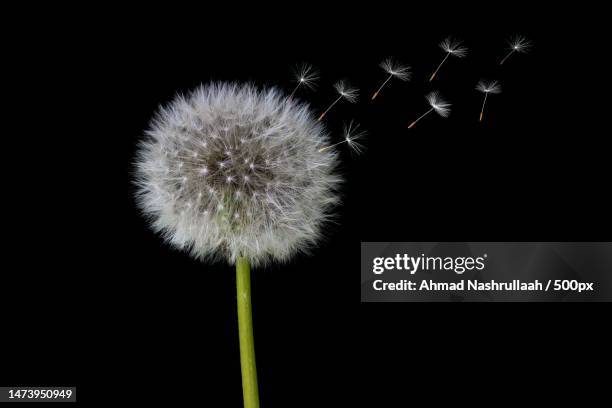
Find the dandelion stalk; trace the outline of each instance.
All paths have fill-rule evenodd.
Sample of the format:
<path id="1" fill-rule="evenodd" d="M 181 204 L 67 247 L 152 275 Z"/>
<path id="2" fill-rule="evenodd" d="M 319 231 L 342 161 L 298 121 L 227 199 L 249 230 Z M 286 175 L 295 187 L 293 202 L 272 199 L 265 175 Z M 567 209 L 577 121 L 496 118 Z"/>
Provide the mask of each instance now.
<path id="1" fill-rule="evenodd" d="M 348 141 L 344 140 L 342 141 L 329 146 L 327 146 L 323 148 L 319 149 L 319 152 L 323 152 L 336 146 L 344 143 Z"/>
<path id="2" fill-rule="evenodd" d="M 391 73 L 388 77 L 376 91 L 373 95 L 371 99 L 373 100 L 377 97 L 379 93 L 386 84 L 390 81 L 393 76 Z"/>
<path id="3" fill-rule="evenodd" d="M 430 113 L 434 111 L 443 117 L 447 117 L 450 113 L 450 108 L 451 104 L 443 100 L 438 93 L 434 91 L 428 94 L 426 98 L 431 108 L 411 123 L 407 128 L 413 128 L 416 124 L 419 121 Z"/>
<path id="4" fill-rule="evenodd" d="M 236 268 L 237 302 L 239 334 L 241 372 L 242 376 L 243 399 L 245 408 L 259 408 L 259 395 L 257 381 L 252 315 L 251 297 L 250 266 L 246 258 L 237 258 Z"/>
<path id="5" fill-rule="evenodd" d="M 359 90 L 357 88 L 353 88 L 345 81 L 342 80 L 333 85 L 339 95 L 337 99 L 322 113 L 318 119 L 320 122 L 325 116 L 341 99 L 346 99 L 349 103 L 353 103 L 357 102 Z"/>
<path id="6" fill-rule="evenodd" d="M 435 109 L 433 108 L 432 108 L 426 112 L 414 121 L 407 127 L 410 128 L 411 128 L 415 126 L 418 121 L 419 121 L 426 116 Z"/>
<path id="7" fill-rule="evenodd" d="M 439 65 L 436 69 L 432 74 L 429 81 L 433 81 L 439 70 L 451 54 L 449 53 L 447 53 L 447 54 L 443 59 Z"/>
<path id="8" fill-rule="evenodd" d="M 297 91 L 301 84 L 302 83 L 298 83 L 290 94 L 289 97 L 290 100 L 294 95 L 296 91 Z"/>
<path id="9" fill-rule="evenodd" d="M 410 67 L 397 64 L 392 58 L 388 58 L 381 63 L 380 66 L 383 70 L 389 74 L 387 78 L 377 90 L 373 95 L 371 99 L 374 100 L 378 95 L 384 86 L 394 77 L 396 77 L 402 81 L 406 81 L 410 79 Z"/>
<path id="10" fill-rule="evenodd" d="M 318 121 L 321 121 L 324 117 L 333 107 L 335 105 L 344 97 L 341 94 L 323 113 L 319 116 Z"/>
<path id="11" fill-rule="evenodd" d="M 430 83 L 436 76 L 438 72 L 442 66 L 451 55 L 461 58 L 466 56 L 468 51 L 467 47 L 461 46 L 461 41 L 453 39 L 452 37 L 448 37 L 439 44 L 440 48 L 447 53 L 429 79 Z"/>
<path id="12" fill-rule="evenodd" d="M 479 118 L 479 121 L 483 122 L 482 121 L 484 113 L 484 110 L 486 102 L 488 95 L 488 93 L 485 93 L 485 95 L 482 106 Z"/>
<path id="13" fill-rule="evenodd" d="M 513 49 L 500 61 L 500 65 L 504 65 L 502 64 L 516 51 Z"/>

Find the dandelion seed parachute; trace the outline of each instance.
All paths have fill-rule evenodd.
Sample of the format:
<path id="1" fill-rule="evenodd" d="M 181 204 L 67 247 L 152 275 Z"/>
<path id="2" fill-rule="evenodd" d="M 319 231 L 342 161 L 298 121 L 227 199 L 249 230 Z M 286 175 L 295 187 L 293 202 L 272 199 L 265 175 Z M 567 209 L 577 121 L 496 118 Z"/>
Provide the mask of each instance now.
<path id="1" fill-rule="evenodd" d="M 446 52 L 446 55 L 434 72 L 432 74 L 430 78 L 431 82 L 435 77 L 442 66 L 450 55 L 460 58 L 464 58 L 467 54 L 468 48 L 461 45 L 462 43 L 460 40 L 454 39 L 451 37 L 447 37 L 438 45 L 442 50 Z"/>
<path id="2" fill-rule="evenodd" d="M 320 122 L 326 114 L 342 99 L 346 100 L 350 103 L 354 103 L 358 100 L 359 90 L 353 87 L 345 81 L 341 80 L 334 84 L 335 89 L 339 95 L 330 105 L 320 116 L 318 119 Z"/>
<path id="3" fill-rule="evenodd" d="M 480 80 L 475 89 L 485 94 L 480 114 L 479 121 L 483 120 L 484 111 L 487 98 L 489 94 L 496 94 L 501 93 L 501 86 L 498 81 L 492 81 Z"/>
<path id="4" fill-rule="evenodd" d="M 364 138 L 367 134 L 367 132 L 359 129 L 360 125 L 352 121 L 348 125 L 344 125 L 344 140 L 323 148 L 319 151 L 324 151 L 335 147 L 342 144 L 347 143 L 351 151 L 352 152 L 358 155 L 362 153 L 365 148 L 359 141 Z"/>
<path id="5" fill-rule="evenodd" d="M 446 37 L 439 45 L 439 47 L 446 52 L 453 55 L 461 58 L 467 55 L 467 51 L 468 51 L 467 47 L 462 46 L 462 41 L 455 39 L 451 37 Z"/>
<path id="6" fill-rule="evenodd" d="M 492 81 L 480 80 L 477 85 L 476 89 L 481 92 L 488 94 L 488 93 L 495 94 L 501 93 L 501 86 L 498 81 Z"/>
<path id="7" fill-rule="evenodd" d="M 442 98 L 438 92 L 435 91 L 430 93 L 425 97 L 433 111 L 434 109 L 440 116 L 445 117 L 449 117 L 451 104 L 447 102 Z"/>
<path id="8" fill-rule="evenodd" d="M 411 76 L 410 67 L 401 65 L 393 60 L 392 58 L 386 58 L 379 66 L 389 75 L 386 79 L 373 95 L 371 99 L 374 100 L 378 95 L 384 86 L 394 77 L 398 78 L 400 80 L 404 81 L 408 81 Z"/>
<path id="9" fill-rule="evenodd" d="M 296 85 L 295 87 L 289 96 L 289 99 L 293 97 L 296 92 L 301 86 L 305 87 L 309 89 L 314 89 L 316 86 L 316 82 L 319 78 L 318 71 L 314 69 L 311 65 L 304 63 L 299 66 L 294 72 L 295 79 Z"/>
<path id="10" fill-rule="evenodd" d="M 508 41 L 508 46 L 509 50 L 510 50 L 500 62 L 501 66 L 514 52 L 521 53 L 525 53 L 530 49 L 532 45 L 530 41 L 525 37 L 517 35 L 513 37 Z"/>
<path id="11" fill-rule="evenodd" d="M 331 216 L 330 211 L 338 199 L 336 191 L 341 178 L 335 173 L 337 155 L 331 150 L 319 151 L 330 143 L 323 127 L 314 120 L 307 106 L 287 99 L 276 89 L 258 90 L 254 86 L 225 83 L 215 83 L 199 88 L 186 96 L 180 96 L 160 111 L 140 146 L 136 164 L 139 207 L 149 218 L 152 228 L 173 246 L 185 250 L 198 259 L 224 259 L 233 265 L 242 256 L 256 266 L 272 260 L 284 261 L 297 252 L 307 250 L 321 237 L 321 227 Z"/>
<path id="12" fill-rule="evenodd" d="M 434 111 L 442 117 L 449 117 L 451 109 L 450 110 L 451 104 L 447 102 L 440 96 L 438 92 L 434 91 L 426 95 L 426 99 L 429 105 L 430 105 L 430 109 L 410 124 L 408 128 L 414 127 L 418 121 L 419 121 L 430 113 Z"/>

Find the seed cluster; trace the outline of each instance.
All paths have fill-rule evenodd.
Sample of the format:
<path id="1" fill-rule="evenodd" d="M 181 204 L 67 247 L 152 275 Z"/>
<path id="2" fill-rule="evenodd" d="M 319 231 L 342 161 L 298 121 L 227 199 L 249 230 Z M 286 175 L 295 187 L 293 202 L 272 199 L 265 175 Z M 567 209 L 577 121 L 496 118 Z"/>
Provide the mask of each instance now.
<path id="1" fill-rule="evenodd" d="M 197 257 L 223 257 L 233 264 L 238 256 L 246 256 L 255 265 L 269 259 L 284 260 L 297 251 L 305 249 L 319 237 L 321 224 L 328 218 L 331 206 L 337 201 L 336 188 L 340 180 L 334 173 L 337 159 L 335 152 L 321 149 L 329 143 L 321 125 L 314 121 L 307 107 L 284 97 L 275 90 L 260 91 L 251 86 L 221 83 L 202 87 L 186 97 L 179 97 L 159 113 L 148 133 L 149 137 L 140 147 L 137 165 L 140 208 L 149 215 L 153 227 L 174 245 L 188 250 Z"/>

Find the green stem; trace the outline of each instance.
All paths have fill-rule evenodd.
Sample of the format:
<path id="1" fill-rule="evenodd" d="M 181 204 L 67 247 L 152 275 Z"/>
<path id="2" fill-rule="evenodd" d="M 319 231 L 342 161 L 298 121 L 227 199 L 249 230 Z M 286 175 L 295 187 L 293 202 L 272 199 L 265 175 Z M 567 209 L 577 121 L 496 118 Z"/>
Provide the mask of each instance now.
<path id="1" fill-rule="evenodd" d="M 244 408 L 259 408 L 259 399 L 257 381 L 252 317 L 251 296 L 250 271 L 249 261 L 245 258 L 238 258 L 236 264 L 237 300 L 240 352 Z"/>

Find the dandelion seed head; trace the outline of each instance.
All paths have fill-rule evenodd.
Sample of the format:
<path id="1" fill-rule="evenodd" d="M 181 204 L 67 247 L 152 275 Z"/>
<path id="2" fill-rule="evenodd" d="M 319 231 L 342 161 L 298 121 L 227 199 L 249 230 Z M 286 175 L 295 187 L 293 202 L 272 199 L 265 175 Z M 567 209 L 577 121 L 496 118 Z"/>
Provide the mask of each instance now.
<path id="1" fill-rule="evenodd" d="M 455 39 L 451 37 L 446 37 L 439 45 L 439 47 L 448 53 L 454 56 L 461 58 L 466 56 L 468 51 L 468 47 L 462 46 L 462 41 Z"/>
<path id="2" fill-rule="evenodd" d="M 398 63 L 391 58 L 388 58 L 381 62 L 380 67 L 389 74 L 403 81 L 408 81 L 411 77 L 410 67 L 408 66 L 402 65 Z"/>
<path id="3" fill-rule="evenodd" d="M 439 93 L 434 91 L 428 94 L 426 98 L 429 104 L 440 116 L 444 117 L 448 117 L 450 113 L 451 109 L 450 110 L 451 104 L 443 100 L 439 94 Z"/>
<path id="4" fill-rule="evenodd" d="M 199 88 L 185 96 L 178 96 L 168 105 L 160 109 L 139 147 L 135 163 L 138 205 L 150 222 L 151 227 L 173 246 L 184 250 L 199 259 L 224 259 L 231 263 L 243 255 L 255 266 L 274 260 L 283 262 L 297 252 L 309 250 L 322 235 L 322 226 L 331 216 L 331 210 L 338 200 L 337 188 L 341 180 L 336 173 L 337 153 L 319 150 L 330 143 L 322 125 L 315 121 L 307 106 L 288 100 L 276 89 L 258 89 L 251 85 L 214 83 Z"/>
<path id="5" fill-rule="evenodd" d="M 355 103 L 358 99 L 359 91 L 357 88 L 352 87 L 349 83 L 344 80 L 341 80 L 334 84 L 334 87 L 339 94 L 346 100 L 351 103 Z"/>
<path id="6" fill-rule="evenodd" d="M 477 83 L 476 89 L 481 92 L 486 93 L 496 94 L 501 93 L 502 90 L 499 82 L 494 80 L 493 81 L 481 80 Z"/>
<path id="7" fill-rule="evenodd" d="M 310 89 L 316 88 L 316 83 L 319 78 L 319 74 L 317 70 L 313 68 L 310 64 L 303 63 L 297 67 L 294 71 L 295 80 L 300 84 Z"/>
<path id="8" fill-rule="evenodd" d="M 527 52 L 532 45 L 532 44 L 526 37 L 518 35 L 514 35 L 508 42 L 509 48 L 517 52 Z"/>

